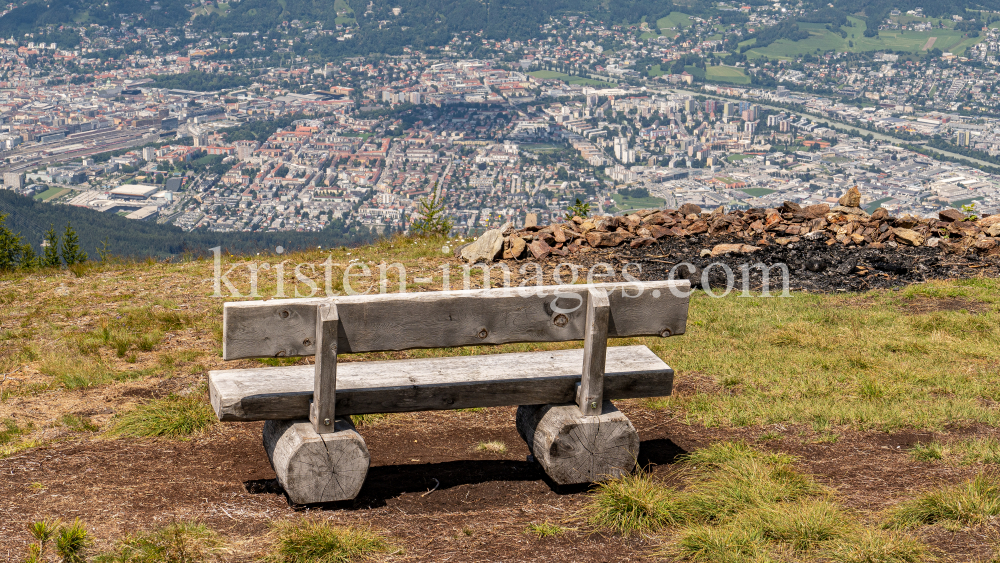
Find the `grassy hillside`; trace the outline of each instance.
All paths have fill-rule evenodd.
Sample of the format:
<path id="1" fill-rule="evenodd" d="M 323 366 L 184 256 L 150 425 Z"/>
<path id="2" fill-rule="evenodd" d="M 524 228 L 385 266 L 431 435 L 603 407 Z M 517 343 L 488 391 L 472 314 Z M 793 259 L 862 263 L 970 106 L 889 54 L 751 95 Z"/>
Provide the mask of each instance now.
<path id="1" fill-rule="evenodd" d="M 799 41 L 779 40 L 766 47 L 749 49 L 746 54 L 749 58 L 760 57 L 791 59 L 809 53 L 834 51 L 839 52 L 859 52 L 889 50 L 924 54 L 930 49 L 936 48 L 944 52 L 951 52 L 957 55 L 963 54 L 967 48 L 983 40 L 984 36 L 970 38 L 963 32 L 952 29 L 935 29 L 928 31 L 883 30 L 875 37 L 865 37 L 866 23 L 863 19 L 851 16 L 848 19 L 854 26 L 841 28 L 847 32 L 846 38 L 826 28 L 826 24 L 798 22 L 799 28 L 810 32 L 810 38 Z"/>
<path id="2" fill-rule="evenodd" d="M 224 562 L 281 554 L 297 545 L 290 538 L 326 538 L 352 553 L 428 561 L 480 553 L 520 562 L 548 552 L 565 560 L 662 558 L 707 561 L 757 560 L 836 561 L 989 561 L 996 546 L 991 530 L 1000 505 L 998 429 L 1000 425 L 1000 281 L 977 279 L 921 284 L 895 291 L 825 295 L 795 293 L 786 298 L 692 296 L 687 333 L 678 337 L 617 340 L 613 344 L 646 344 L 677 371 L 674 392 L 670 397 L 617 402 L 640 431 L 643 473 L 588 491 L 554 493 L 526 458 L 527 450 L 514 429 L 512 407 L 369 417 L 358 421 L 372 453 L 372 468 L 356 509 L 297 514 L 278 496 L 260 440 L 260 424 L 216 424 L 207 404 L 206 373 L 212 369 L 310 362 L 303 360 L 246 360 L 228 363 L 220 360 L 223 301 L 213 295 L 213 262 L 195 260 L 176 263 L 96 264 L 72 273 L 61 269 L 0 278 L 0 472 L 0 553 L 26 554 L 29 522 L 80 517 L 96 542 L 90 553 L 121 553 L 125 531 L 166 550 L 179 538 Z M 409 279 L 429 277 L 410 291 L 440 290 L 443 265 L 450 265 L 453 285 L 462 271 L 449 252 L 460 241 L 395 239 L 356 249 L 228 258 L 222 266 L 238 291 L 249 292 L 249 262 L 333 264 L 333 289 L 342 290 L 342 273 L 349 263 L 401 262 Z M 384 354 L 344 355 L 342 361 L 447 356 L 457 350 L 420 350 Z M 578 343 L 469 348 L 463 354 L 580 347 Z M 260 272 L 260 298 L 275 298 L 277 284 L 274 269 Z M 285 296 L 306 289 L 286 265 Z M 378 280 L 354 278 L 354 287 L 372 290 Z M 322 286 L 323 267 L 303 270 Z"/>

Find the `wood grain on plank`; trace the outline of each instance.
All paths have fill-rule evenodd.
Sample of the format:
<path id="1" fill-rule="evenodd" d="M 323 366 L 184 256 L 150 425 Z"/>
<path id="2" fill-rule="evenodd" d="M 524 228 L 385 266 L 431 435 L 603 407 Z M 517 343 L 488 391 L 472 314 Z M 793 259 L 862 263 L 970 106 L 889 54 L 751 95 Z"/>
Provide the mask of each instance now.
<path id="1" fill-rule="evenodd" d="M 336 337 L 339 325 L 337 308 L 335 304 L 326 303 L 318 306 L 319 310 L 317 314 L 317 352 L 314 368 L 314 389 L 312 406 L 310 412 L 310 418 L 316 432 L 321 434 L 334 432 L 333 422 L 335 418 L 335 400 L 337 381 L 337 341 Z"/>
<path id="2" fill-rule="evenodd" d="M 336 410 L 339 416 L 358 414 L 574 402 L 583 364 L 583 349 L 371 362 L 342 362 L 338 364 Z M 216 371 L 209 372 L 210 396 L 215 411 L 221 421 L 307 419 L 314 386 L 313 365 Z M 664 396 L 671 394 L 674 371 L 644 345 L 607 348 L 603 395 L 605 399 L 617 399 Z"/>
<path id="3" fill-rule="evenodd" d="M 316 305 L 325 302 L 337 303 L 339 316 L 338 349 L 340 353 L 350 353 L 529 342 L 551 342 L 583 340 L 587 298 L 591 288 L 607 291 L 610 305 L 608 337 L 665 336 L 684 334 L 686 326 L 689 284 L 686 280 L 556 286 L 460 291 L 345 296 L 328 299 L 293 299 L 226 303 L 224 309 L 223 357 L 228 360 L 255 357 L 307 356 L 316 354 Z"/>
<path id="4" fill-rule="evenodd" d="M 600 415 L 603 402 L 603 379 L 605 367 L 607 344 L 607 337 L 610 306 L 607 296 L 601 291 L 592 288 L 588 297 L 584 344 L 584 360 L 582 376 L 576 402 L 583 415 Z"/>

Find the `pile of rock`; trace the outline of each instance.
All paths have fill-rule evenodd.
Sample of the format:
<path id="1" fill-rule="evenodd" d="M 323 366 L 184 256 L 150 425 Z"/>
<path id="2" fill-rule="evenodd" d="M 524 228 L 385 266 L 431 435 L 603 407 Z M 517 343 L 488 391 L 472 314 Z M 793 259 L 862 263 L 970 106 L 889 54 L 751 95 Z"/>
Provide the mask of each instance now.
<path id="1" fill-rule="evenodd" d="M 1000 256 L 1000 215 L 973 218 L 953 209 L 942 211 L 937 219 L 918 218 L 910 215 L 894 218 L 882 207 L 869 214 L 860 207 L 861 194 L 854 186 L 832 207 L 825 204 L 805 206 L 787 202 L 777 209 L 754 209 L 726 213 L 720 208 L 711 213 L 703 213 L 698 205 L 684 204 L 678 210 L 644 210 L 624 216 L 573 217 L 571 221 L 542 227 L 535 225 L 517 231 L 510 225 L 486 232 L 476 242 L 459 249 L 458 255 L 470 262 L 528 258 L 539 260 L 555 255 L 564 256 L 601 247 L 613 247 L 627 243 L 633 248 L 648 246 L 665 237 L 685 237 L 704 234 L 711 236 L 733 236 L 748 240 L 746 244 L 720 244 L 713 247 L 710 254 L 751 253 L 767 245 L 785 245 L 804 239 L 825 241 L 827 245 L 864 246 L 875 248 L 891 248 L 897 245 L 940 247 L 944 250 L 960 253 L 972 252 L 987 256 Z"/>

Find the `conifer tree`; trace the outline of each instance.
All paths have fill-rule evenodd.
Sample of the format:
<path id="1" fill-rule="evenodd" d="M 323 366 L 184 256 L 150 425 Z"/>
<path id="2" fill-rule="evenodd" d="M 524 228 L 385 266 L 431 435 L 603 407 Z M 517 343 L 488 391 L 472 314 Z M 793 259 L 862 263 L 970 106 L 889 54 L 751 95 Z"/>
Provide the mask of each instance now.
<path id="1" fill-rule="evenodd" d="M 20 267 L 20 256 L 23 251 L 22 236 L 15 234 L 5 225 L 7 214 L 0 213 L 0 271 L 10 271 Z"/>
<path id="2" fill-rule="evenodd" d="M 59 243 L 58 236 L 53 228 L 50 225 L 50 229 L 45 234 L 45 244 L 43 255 L 40 259 L 40 267 L 59 267 L 62 263 L 59 254 Z"/>
<path id="3" fill-rule="evenodd" d="M 68 223 L 61 242 L 61 254 L 63 260 L 68 267 L 78 263 L 82 263 L 87 260 L 87 256 L 86 252 L 82 251 L 79 246 L 78 236 L 72 228 L 70 223 Z"/>
<path id="4" fill-rule="evenodd" d="M 20 254 L 20 268 L 26 270 L 35 269 L 39 264 L 39 258 L 31 244 L 26 242 L 22 246 Z"/>
<path id="5" fill-rule="evenodd" d="M 418 212 L 422 217 L 414 221 L 410 227 L 411 233 L 417 236 L 444 236 L 449 233 L 453 225 L 452 220 L 447 217 L 443 195 L 439 199 L 437 189 L 437 184 L 434 185 L 431 198 L 423 198 L 419 200 Z"/>

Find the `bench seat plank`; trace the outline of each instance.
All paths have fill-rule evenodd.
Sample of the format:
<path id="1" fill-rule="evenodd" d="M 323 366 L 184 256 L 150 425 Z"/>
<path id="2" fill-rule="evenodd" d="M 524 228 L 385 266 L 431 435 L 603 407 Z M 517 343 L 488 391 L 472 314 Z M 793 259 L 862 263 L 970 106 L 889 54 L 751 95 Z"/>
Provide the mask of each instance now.
<path id="1" fill-rule="evenodd" d="M 343 415 L 574 402 L 583 364 L 583 349 L 386 361 L 339 363 L 337 376 L 336 414 Z M 314 383 L 314 366 L 307 365 L 213 371 L 209 373 L 211 402 L 220 421 L 292 420 L 308 418 Z M 604 381 L 604 400 L 664 396 L 671 393 L 674 371 L 645 346 L 608 347 Z"/>

